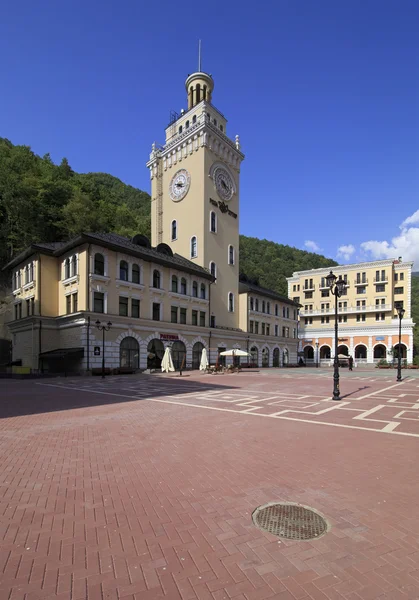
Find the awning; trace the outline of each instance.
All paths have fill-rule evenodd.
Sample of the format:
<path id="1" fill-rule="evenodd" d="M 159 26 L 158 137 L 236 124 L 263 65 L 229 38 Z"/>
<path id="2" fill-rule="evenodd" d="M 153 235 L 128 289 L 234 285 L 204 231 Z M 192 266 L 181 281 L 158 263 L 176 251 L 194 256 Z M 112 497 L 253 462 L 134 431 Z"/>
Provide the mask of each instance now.
<path id="1" fill-rule="evenodd" d="M 77 358 L 83 358 L 84 354 L 84 348 L 66 348 L 64 349 L 57 349 L 41 353 L 40 353 L 39 357 L 43 359 L 54 359 Z"/>

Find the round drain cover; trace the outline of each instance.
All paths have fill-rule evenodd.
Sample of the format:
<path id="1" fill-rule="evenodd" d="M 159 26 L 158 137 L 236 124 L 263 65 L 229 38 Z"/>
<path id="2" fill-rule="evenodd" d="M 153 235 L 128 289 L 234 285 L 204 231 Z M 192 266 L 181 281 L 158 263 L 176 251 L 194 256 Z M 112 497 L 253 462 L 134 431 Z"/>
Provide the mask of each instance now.
<path id="1" fill-rule="evenodd" d="M 330 526 L 324 517 L 314 510 L 308 507 L 293 503 L 271 503 L 260 507 L 255 510 L 252 515 L 253 521 L 256 526 L 274 535 L 291 540 L 308 540 L 317 539 L 324 535 L 329 530 Z"/>

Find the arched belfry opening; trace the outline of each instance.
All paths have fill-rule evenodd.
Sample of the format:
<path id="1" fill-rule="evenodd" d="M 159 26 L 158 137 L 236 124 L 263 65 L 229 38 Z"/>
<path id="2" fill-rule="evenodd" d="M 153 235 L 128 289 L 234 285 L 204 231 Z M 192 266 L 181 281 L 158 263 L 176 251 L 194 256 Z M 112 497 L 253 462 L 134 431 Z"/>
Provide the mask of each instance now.
<path id="1" fill-rule="evenodd" d="M 214 84 L 212 77 L 209 74 L 201 72 L 196 72 L 188 76 L 185 85 L 188 97 L 188 111 L 192 108 L 203 100 L 204 100 L 210 103 L 211 101 Z"/>

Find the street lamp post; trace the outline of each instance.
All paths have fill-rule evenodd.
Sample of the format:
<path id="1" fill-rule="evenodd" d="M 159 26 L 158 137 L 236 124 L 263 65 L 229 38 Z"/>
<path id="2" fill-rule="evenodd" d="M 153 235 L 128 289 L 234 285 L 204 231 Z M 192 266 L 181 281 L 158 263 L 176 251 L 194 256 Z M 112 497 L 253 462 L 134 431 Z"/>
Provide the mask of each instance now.
<path id="1" fill-rule="evenodd" d="M 338 298 L 340 298 L 345 288 L 345 282 L 340 275 L 338 279 L 331 270 L 330 273 L 326 278 L 327 285 L 330 289 L 331 293 L 335 296 L 335 342 L 334 365 L 334 370 L 333 379 L 334 383 L 333 390 L 333 400 L 340 400 L 339 377 L 338 341 Z"/>
<path id="2" fill-rule="evenodd" d="M 403 317 L 405 313 L 404 309 L 398 306 L 397 311 L 399 319 L 399 334 L 398 355 L 398 362 L 397 377 L 397 381 L 401 381 L 402 380 L 401 369 L 401 326 Z"/>
<path id="3" fill-rule="evenodd" d="M 316 368 L 320 367 L 319 366 L 319 342 L 315 342 L 316 350 Z"/>
<path id="4" fill-rule="evenodd" d="M 100 320 L 97 320 L 95 324 L 99 331 L 102 331 L 102 379 L 106 378 L 105 377 L 105 331 L 109 331 L 112 325 L 110 321 L 106 324 L 101 324 Z"/>

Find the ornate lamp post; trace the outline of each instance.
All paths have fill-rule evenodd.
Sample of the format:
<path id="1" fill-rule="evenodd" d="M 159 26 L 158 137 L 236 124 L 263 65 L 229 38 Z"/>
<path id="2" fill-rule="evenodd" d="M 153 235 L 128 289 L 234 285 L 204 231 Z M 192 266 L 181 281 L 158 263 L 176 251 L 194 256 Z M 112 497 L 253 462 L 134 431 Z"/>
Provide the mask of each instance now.
<path id="1" fill-rule="evenodd" d="M 101 331 L 102 331 L 102 379 L 105 378 L 105 331 L 109 331 L 112 325 L 110 321 L 106 324 L 101 324 L 100 319 L 95 322 L 96 327 Z"/>
<path id="2" fill-rule="evenodd" d="M 319 342 L 315 342 L 316 352 L 316 368 L 320 367 L 319 366 Z"/>
<path id="3" fill-rule="evenodd" d="M 333 400 L 340 400 L 339 377 L 338 341 L 338 299 L 342 294 L 345 288 L 345 282 L 340 275 L 338 279 L 332 272 L 326 277 L 327 286 L 330 288 L 331 292 L 335 297 L 335 342 L 334 365 L 334 371 L 333 378 L 334 382 L 333 393 Z"/>
<path id="4" fill-rule="evenodd" d="M 398 355 L 398 360 L 397 377 L 397 381 L 401 381 L 402 380 L 401 369 L 401 326 L 403 317 L 405 313 L 404 309 L 398 306 L 397 311 L 399 319 L 399 334 Z"/>

